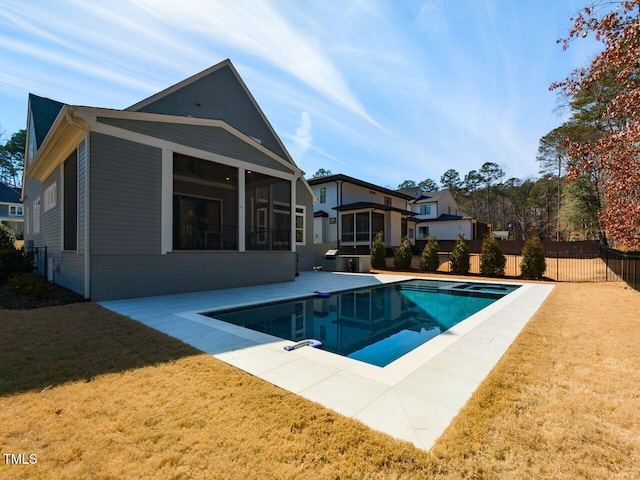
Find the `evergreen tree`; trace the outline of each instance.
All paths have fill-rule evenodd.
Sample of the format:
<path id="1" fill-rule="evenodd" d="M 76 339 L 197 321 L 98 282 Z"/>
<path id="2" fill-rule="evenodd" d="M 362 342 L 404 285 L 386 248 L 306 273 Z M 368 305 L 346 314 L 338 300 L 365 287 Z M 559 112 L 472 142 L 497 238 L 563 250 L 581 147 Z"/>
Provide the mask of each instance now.
<path id="1" fill-rule="evenodd" d="M 459 237 L 454 246 L 451 253 L 451 272 L 459 274 L 467 274 L 470 269 L 470 252 L 465 238 L 463 234 L 460 234 Z"/>
<path id="2" fill-rule="evenodd" d="M 521 270 L 521 275 L 526 278 L 531 278 L 538 279 L 542 277 L 546 268 L 546 261 L 541 243 L 538 235 L 535 230 L 531 230 L 528 236 L 522 251 Z"/>
<path id="3" fill-rule="evenodd" d="M 396 250 L 394 257 L 394 268 L 405 270 L 410 270 L 413 256 L 412 245 L 409 240 L 408 237 L 404 237 L 400 245 Z"/>
<path id="4" fill-rule="evenodd" d="M 501 250 L 497 240 L 493 234 L 489 234 L 484 239 L 481 247 L 480 268 L 481 275 L 487 275 L 491 276 L 496 275 L 504 275 L 504 268 L 506 264 L 506 258 Z"/>
<path id="5" fill-rule="evenodd" d="M 371 267 L 377 269 L 382 269 L 386 268 L 386 249 L 383 238 L 383 232 L 378 232 L 375 237 L 370 251 Z"/>
<path id="6" fill-rule="evenodd" d="M 434 236 L 430 236 L 427 243 L 424 248 L 421 255 L 420 264 L 420 271 L 435 272 L 439 269 L 439 246 L 437 241 Z"/>

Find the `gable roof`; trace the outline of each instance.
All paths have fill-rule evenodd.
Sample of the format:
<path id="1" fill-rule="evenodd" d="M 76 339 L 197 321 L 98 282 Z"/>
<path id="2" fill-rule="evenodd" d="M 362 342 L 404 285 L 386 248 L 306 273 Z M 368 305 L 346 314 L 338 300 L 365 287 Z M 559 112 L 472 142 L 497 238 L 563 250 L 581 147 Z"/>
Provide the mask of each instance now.
<path id="1" fill-rule="evenodd" d="M 309 185 L 313 186 L 339 181 L 352 184 L 383 193 L 408 200 L 412 199 L 413 197 L 399 191 L 389 189 L 342 174 L 334 174 L 325 176 L 308 179 L 307 181 Z"/>
<path id="2" fill-rule="evenodd" d="M 31 114 L 33 120 L 34 136 L 38 148 L 40 147 L 50 129 L 64 104 L 57 101 L 30 93 L 28 98 Z"/>
<path id="3" fill-rule="evenodd" d="M 125 110 L 212 119 L 224 121 L 241 132 L 251 137 L 273 152 L 290 162 L 294 163 L 280 139 L 229 59 L 227 59 L 131 106 Z"/>
<path id="4" fill-rule="evenodd" d="M 22 203 L 20 190 L 16 188 L 10 186 L 4 183 L 0 182 L 0 202 L 7 203 Z"/>

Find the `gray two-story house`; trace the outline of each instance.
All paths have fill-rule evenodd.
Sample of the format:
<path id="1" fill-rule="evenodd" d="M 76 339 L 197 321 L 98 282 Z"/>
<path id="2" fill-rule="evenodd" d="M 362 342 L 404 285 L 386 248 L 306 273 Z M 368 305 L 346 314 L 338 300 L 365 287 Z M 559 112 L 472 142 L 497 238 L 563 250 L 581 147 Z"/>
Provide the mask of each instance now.
<path id="1" fill-rule="evenodd" d="M 302 174 L 230 61 L 226 60 L 124 110 L 68 105 L 34 95 L 29 96 L 27 140 L 23 194 L 26 220 L 25 237 L 28 248 L 47 247 L 48 278 L 93 300 L 102 300 L 244 286 L 294 280 L 297 271 L 313 267 L 313 194 Z"/>

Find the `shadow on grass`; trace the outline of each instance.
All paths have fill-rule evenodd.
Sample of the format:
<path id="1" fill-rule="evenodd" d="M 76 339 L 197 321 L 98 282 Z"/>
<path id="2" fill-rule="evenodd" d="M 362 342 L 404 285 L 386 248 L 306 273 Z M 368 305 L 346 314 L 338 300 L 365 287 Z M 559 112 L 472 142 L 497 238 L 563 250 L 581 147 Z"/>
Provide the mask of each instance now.
<path id="1" fill-rule="evenodd" d="M 31 310 L 0 310 L 0 397 L 32 390 L 40 390 L 71 381 L 83 380 L 89 382 L 98 375 L 119 372 L 177 360 L 183 357 L 200 354 L 200 351 L 173 338 L 130 319 L 110 311 L 94 303 L 85 303 Z"/>

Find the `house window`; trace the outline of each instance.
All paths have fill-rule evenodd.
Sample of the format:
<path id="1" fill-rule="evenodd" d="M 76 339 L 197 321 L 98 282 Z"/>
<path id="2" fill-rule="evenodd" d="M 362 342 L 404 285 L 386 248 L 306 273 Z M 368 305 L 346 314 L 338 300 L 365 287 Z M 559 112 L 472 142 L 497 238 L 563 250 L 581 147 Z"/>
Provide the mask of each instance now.
<path id="1" fill-rule="evenodd" d="M 324 187 L 320 188 L 320 203 L 326 203 L 326 189 L 327 188 Z"/>
<path id="2" fill-rule="evenodd" d="M 421 205 L 420 208 L 420 215 L 430 215 L 431 213 L 431 206 L 429 205 Z"/>
<path id="3" fill-rule="evenodd" d="M 335 217 L 330 217 L 329 220 L 329 224 L 337 224 L 337 218 Z"/>
<path id="4" fill-rule="evenodd" d="M 53 208 L 57 205 L 57 182 L 54 182 L 45 190 L 44 195 L 44 212 L 46 212 Z"/>
<path id="5" fill-rule="evenodd" d="M 410 228 L 409 229 L 409 233 L 408 235 L 410 239 L 413 239 L 414 237 L 414 229 Z"/>
<path id="6" fill-rule="evenodd" d="M 23 216 L 23 206 L 18 206 L 12 205 L 10 206 L 9 207 L 9 213 L 10 215 Z"/>
<path id="7" fill-rule="evenodd" d="M 39 197 L 34 201 L 33 206 L 33 233 L 35 234 L 39 234 L 40 232 L 40 197 Z"/>
<path id="8" fill-rule="evenodd" d="M 214 162 L 174 153 L 173 200 L 173 248 L 177 250 L 236 250 L 238 246 L 238 169 Z"/>
<path id="9" fill-rule="evenodd" d="M 295 222 L 296 220 L 295 232 L 296 244 L 304 245 L 306 243 L 304 223 L 305 223 L 305 206 L 296 206 L 296 217 Z"/>
<path id="10" fill-rule="evenodd" d="M 385 195 L 384 200 L 384 204 L 389 207 L 392 206 L 392 201 L 391 197 L 386 197 Z"/>
<path id="11" fill-rule="evenodd" d="M 418 238 L 421 239 L 427 239 L 429 236 L 429 227 L 427 226 L 419 226 L 418 229 Z"/>

